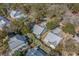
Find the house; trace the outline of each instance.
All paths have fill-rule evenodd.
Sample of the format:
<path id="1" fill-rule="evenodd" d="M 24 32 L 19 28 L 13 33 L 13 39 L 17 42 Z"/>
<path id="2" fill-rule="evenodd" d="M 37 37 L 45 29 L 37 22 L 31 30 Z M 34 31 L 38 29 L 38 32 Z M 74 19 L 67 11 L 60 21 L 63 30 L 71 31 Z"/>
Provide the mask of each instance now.
<path id="1" fill-rule="evenodd" d="M 32 30 L 34 34 L 35 34 L 37 38 L 40 38 L 40 36 L 44 31 L 45 28 L 42 27 L 38 25 L 34 25 L 33 29 Z"/>
<path id="2" fill-rule="evenodd" d="M 17 19 L 26 18 L 28 16 L 26 15 L 23 13 L 21 12 L 23 11 L 17 10 L 11 10 L 10 15 L 12 18 Z"/>
<path id="3" fill-rule="evenodd" d="M 18 34 L 10 38 L 9 42 L 7 43 L 9 43 L 9 47 L 11 51 L 10 54 L 12 54 L 17 50 L 18 50 L 23 47 L 26 46 L 27 46 L 28 42 L 27 44 L 27 38 L 24 38 L 26 37 Z"/>
<path id="4" fill-rule="evenodd" d="M 62 29 L 58 27 L 54 29 L 53 28 L 52 32 L 57 35 L 61 37 L 62 37 Z"/>
<path id="5" fill-rule="evenodd" d="M 59 36 L 51 32 L 48 32 L 48 33 L 44 39 L 43 42 L 47 45 L 54 49 L 56 49 L 54 48 L 58 45 L 62 38 Z"/>
<path id="6" fill-rule="evenodd" d="M 47 55 L 42 49 L 38 47 L 34 47 L 34 48 L 28 50 L 28 53 L 27 51 L 26 56 L 46 56 Z"/>
<path id="7" fill-rule="evenodd" d="M 5 25 L 8 26 L 9 22 L 9 21 L 6 17 L 2 16 L 0 16 L 0 30 L 2 30 L 2 29 Z"/>

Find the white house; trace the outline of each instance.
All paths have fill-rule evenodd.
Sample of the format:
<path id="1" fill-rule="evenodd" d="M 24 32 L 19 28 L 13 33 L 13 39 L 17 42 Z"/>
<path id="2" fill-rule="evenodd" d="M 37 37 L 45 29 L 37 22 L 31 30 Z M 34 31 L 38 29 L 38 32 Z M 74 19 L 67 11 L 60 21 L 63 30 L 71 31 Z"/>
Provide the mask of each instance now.
<path id="1" fill-rule="evenodd" d="M 62 38 L 59 36 L 53 33 L 49 32 L 45 38 L 44 38 L 43 42 L 52 48 L 55 49 L 56 46 L 58 45 Z"/>

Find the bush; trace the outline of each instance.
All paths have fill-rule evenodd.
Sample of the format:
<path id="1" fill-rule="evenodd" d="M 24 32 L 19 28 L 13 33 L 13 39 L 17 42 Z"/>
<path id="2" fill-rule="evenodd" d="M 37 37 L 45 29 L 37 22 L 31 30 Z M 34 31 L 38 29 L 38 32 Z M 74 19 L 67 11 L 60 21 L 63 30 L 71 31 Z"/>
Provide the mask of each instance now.
<path id="1" fill-rule="evenodd" d="M 74 35 L 75 33 L 75 26 L 72 24 L 68 23 L 62 28 L 65 33 L 68 33 Z"/>
<path id="2" fill-rule="evenodd" d="M 24 51 L 14 51 L 16 52 L 12 55 L 15 56 L 24 56 L 26 52 Z"/>
<path id="3" fill-rule="evenodd" d="M 56 20 L 51 21 L 46 24 L 48 25 L 46 25 L 48 30 L 51 30 L 59 26 L 59 23 L 60 21 L 56 19 Z"/>
<path id="4" fill-rule="evenodd" d="M 26 34 L 31 32 L 29 27 L 25 26 L 23 26 L 21 30 L 21 32 L 23 35 L 27 35 Z"/>

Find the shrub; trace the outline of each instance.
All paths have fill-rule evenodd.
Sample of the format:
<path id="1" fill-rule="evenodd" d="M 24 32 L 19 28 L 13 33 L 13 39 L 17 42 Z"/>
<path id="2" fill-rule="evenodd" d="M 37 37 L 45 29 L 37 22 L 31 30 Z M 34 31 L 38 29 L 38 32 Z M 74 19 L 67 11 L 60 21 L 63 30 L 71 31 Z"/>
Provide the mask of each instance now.
<path id="1" fill-rule="evenodd" d="M 58 19 L 51 21 L 46 24 L 48 25 L 46 25 L 48 30 L 51 30 L 59 26 L 59 24 L 60 20 L 56 20 Z"/>
<path id="2" fill-rule="evenodd" d="M 74 35 L 75 33 L 75 26 L 72 24 L 68 23 L 62 28 L 65 33 L 68 33 Z"/>

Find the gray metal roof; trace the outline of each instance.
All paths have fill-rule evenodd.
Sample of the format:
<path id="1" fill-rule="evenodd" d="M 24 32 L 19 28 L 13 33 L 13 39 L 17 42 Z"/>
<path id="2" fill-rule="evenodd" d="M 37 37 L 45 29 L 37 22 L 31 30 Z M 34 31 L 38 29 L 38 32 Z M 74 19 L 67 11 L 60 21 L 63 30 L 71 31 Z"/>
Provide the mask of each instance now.
<path id="1" fill-rule="evenodd" d="M 4 16 L 0 16 L 0 28 L 5 27 L 3 26 L 9 24 L 9 20 L 5 17 Z"/>
<path id="2" fill-rule="evenodd" d="M 34 34 L 35 34 L 38 39 L 39 37 L 37 36 L 40 36 L 44 30 L 44 28 L 38 25 L 34 25 L 33 29 L 32 30 Z"/>
<path id="3" fill-rule="evenodd" d="M 26 54 L 26 56 L 45 56 L 46 54 L 43 50 L 37 47 L 34 48 L 31 49 L 30 48 Z"/>
<path id="4" fill-rule="evenodd" d="M 11 38 L 10 37 L 9 43 L 9 47 L 12 51 L 16 51 L 17 50 L 23 46 L 26 45 L 27 41 L 26 43 L 26 38 L 25 37 L 20 35 L 17 35 L 15 36 Z"/>
<path id="5" fill-rule="evenodd" d="M 58 36 L 57 35 L 50 32 L 49 32 L 45 38 L 44 41 L 47 45 L 48 42 L 52 48 L 55 48 L 58 44 L 62 38 Z"/>
<path id="6" fill-rule="evenodd" d="M 13 10 L 10 12 L 10 16 L 15 19 L 18 19 L 23 17 L 24 18 L 28 17 L 19 10 Z"/>
<path id="7" fill-rule="evenodd" d="M 62 35 L 62 29 L 61 29 L 57 27 L 58 28 L 56 28 L 52 30 L 54 34 L 55 34 L 61 37 Z"/>

